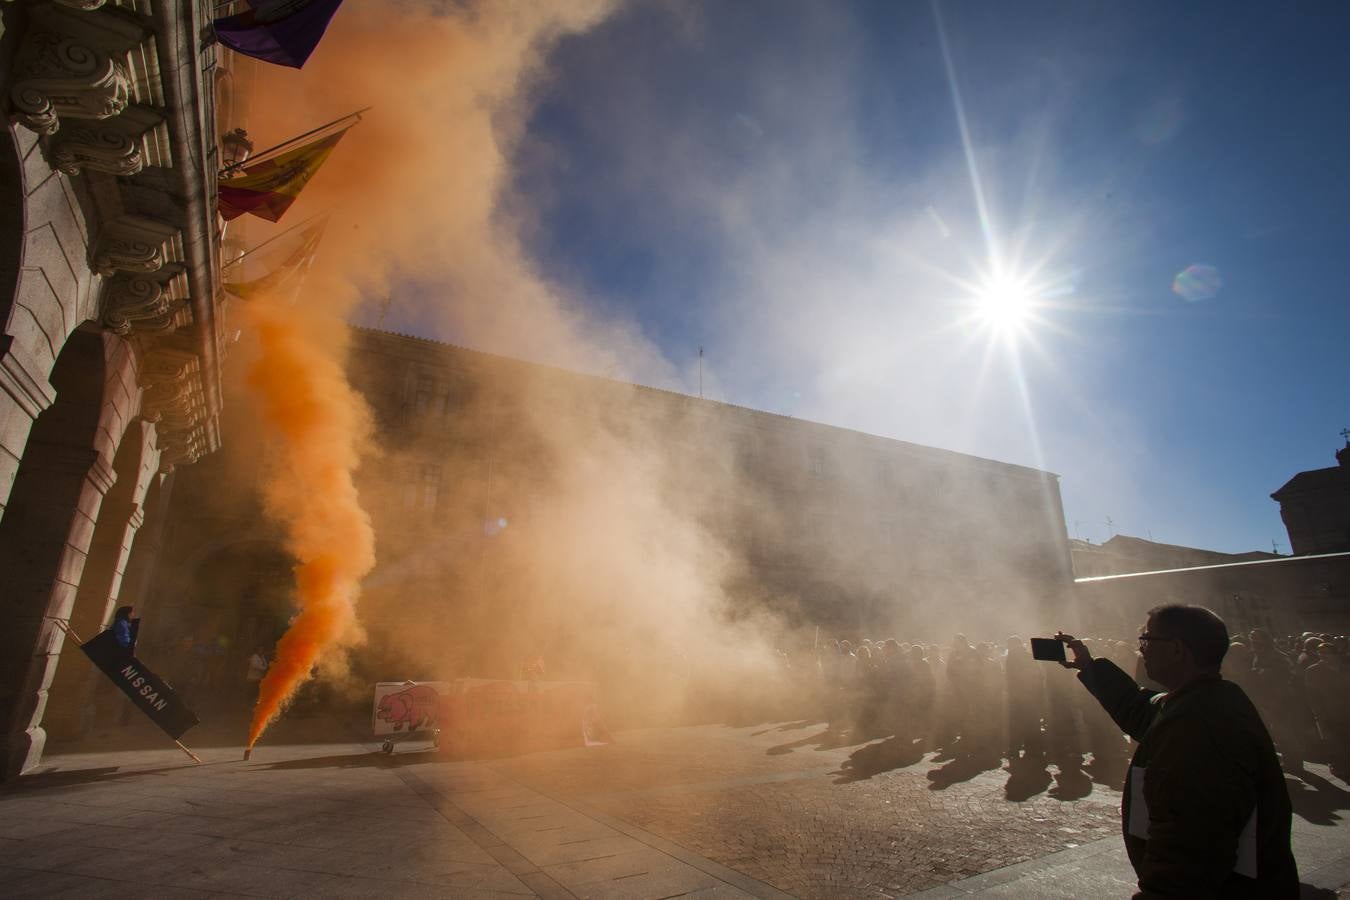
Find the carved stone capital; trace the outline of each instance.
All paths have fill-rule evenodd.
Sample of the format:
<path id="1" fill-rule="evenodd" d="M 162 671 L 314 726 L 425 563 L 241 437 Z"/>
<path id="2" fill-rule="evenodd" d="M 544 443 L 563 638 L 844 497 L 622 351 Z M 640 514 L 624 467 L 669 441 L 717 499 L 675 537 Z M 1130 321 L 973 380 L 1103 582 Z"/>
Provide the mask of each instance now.
<path id="1" fill-rule="evenodd" d="M 138 381 L 145 389 L 142 397 L 141 416 L 155 423 L 161 451 L 162 468 L 167 470 L 174 466 L 194 462 L 210 450 L 206 424 L 209 414 L 198 356 L 192 353 L 167 347 L 156 347 L 146 352 L 141 360 Z"/>
<path id="2" fill-rule="evenodd" d="M 100 231 L 91 253 L 91 267 L 100 274 L 110 277 L 120 273 L 140 274 L 158 272 L 171 263 L 181 262 L 183 258 L 181 232 L 178 228 L 156 220 L 137 216 L 122 216 L 105 224 Z"/>
<path id="3" fill-rule="evenodd" d="M 153 346 L 143 354 L 138 371 L 138 384 L 143 387 L 150 387 L 192 378 L 200 378 L 200 361 L 198 356 L 192 352 L 171 347 Z"/>
<path id="4" fill-rule="evenodd" d="M 141 142 L 114 124 L 104 125 L 88 123 L 67 126 L 53 143 L 51 154 L 55 167 L 67 175 L 76 175 L 86 168 L 115 175 L 131 175 L 143 170 L 145 163 Z"/>
<path id="5" fill-rule="evenodd" d="M 75 37 L 36 26 L 26 36 L 11 92 L 12 104 L 19 121 L 34 131 L 44 134 L 53 134 L 58 130 L 61 118 L 86 119 L 104 119 L 117 115 L 126 108 L 132 92 L 126 67 L 106 51 L 88 45 Z"/>
<path id="6" fill-rule="evenodd" d="M 149 108 L 132 106 L 117 117 L 101 121 L 68 121 L 51 141 L 50 158 L 55 167 L 66 174 L 75 175 L 87 168 L 115 175 L 132 175 L 149 165 L 165 166 L 172 163 L 164 145 L 167 140 L 167 125 L 159 114 Z"/>
<path id="7" fill-rule="evenodd" d="M 102 320 L 105 327 L 117 334 L 126 334 L 134 330 L 139 333 L 170 332 L 176 327 L 176 314 L 183 301 L 175 298 L 172 284 L 147 275 L 119 275 L 106 282 L 104 287 Z"/>

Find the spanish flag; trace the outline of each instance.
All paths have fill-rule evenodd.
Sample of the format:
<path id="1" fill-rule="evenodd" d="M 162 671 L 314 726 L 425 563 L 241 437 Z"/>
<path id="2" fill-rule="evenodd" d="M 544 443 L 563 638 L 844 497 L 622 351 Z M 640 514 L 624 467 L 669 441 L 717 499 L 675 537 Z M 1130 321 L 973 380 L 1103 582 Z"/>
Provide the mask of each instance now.
<path id="1" fill-rule="evenodd" d="M 349 126 L 343 129 L 295 149 L 244 167 L 240 176 L 219 180 L 219 209 L 223 218 L 230 220 L 247 213 L 276 223 L 296 199 L 299 193 L 327 159 Z"/>
<path id="2" fill-rule="evenodd" d="M 264 295 L 290 302 L 294 300 L 306 273 L 312 264 L 327 223 L 327 215 L 297 234 L 298 242 L 292 251 L 277 264 L 272 270 L 257 278 L 245 281 L 226 282 L 222 285 L 226 291 L 246 300 L 252 300 Z"/>

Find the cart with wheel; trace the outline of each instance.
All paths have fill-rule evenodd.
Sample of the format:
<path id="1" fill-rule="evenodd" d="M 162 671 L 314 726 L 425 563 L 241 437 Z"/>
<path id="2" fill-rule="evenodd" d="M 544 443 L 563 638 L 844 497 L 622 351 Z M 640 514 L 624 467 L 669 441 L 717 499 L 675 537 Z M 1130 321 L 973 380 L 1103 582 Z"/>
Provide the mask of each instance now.
<path id="1" fill-rule="evenodd" d="M 393 753 L 395 746 L 409 740 L 429 740 L 439 749 L 444 698 L 450 693 L 451 685 L 444 682 L 406 682 L 384 682 L 375 684 L 372 726 L 373 735 L 382 741 L 381 750 L 387 754 Z"/>

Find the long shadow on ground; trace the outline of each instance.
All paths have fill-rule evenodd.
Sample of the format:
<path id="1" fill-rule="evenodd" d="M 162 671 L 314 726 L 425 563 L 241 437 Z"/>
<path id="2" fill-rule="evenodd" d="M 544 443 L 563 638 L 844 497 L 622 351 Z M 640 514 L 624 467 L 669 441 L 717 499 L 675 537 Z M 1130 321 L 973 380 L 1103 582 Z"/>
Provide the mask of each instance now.
<path id="1" fill-rule="evenodd" d="M 431 749 L 400 752 L 391 754 L 375 751 L 297 759 L 290 759 L 253 767 L 252 771 L 275 771 L 335 768 L 397 768 L 407 765 L 450 761 L 449 757 Z"/>
<path id="2" fill-rule="evenodd" d="M 197 768 L 193 763 L 185 762 L 180 764 L 147 769 L 129 769 L 118 766 L 107 766 L 39 773 L 24 776 L 0 789 L 0 799 L 6 796 L 37 790 L 78 786 L 96 783 L 107 783 L 130 777 L 154 775 Z"/>
<path id="3" fill-rule="evenodd" d="M 1005 786 L 1005 797 L 1012 802 L 1022 802 L 1046 791 L 1052 783 L 1053 777 L 1041 757 L 1025 757 L 1010 761 L 1006 769 L 1010 774 Z"/>
<path id="4" fill-rule="evenodd" d="M 818 750 L 827 750 L 864 743 L 869 739 L 849 731 L 838 730 L 828 726 L 824 731 L 790 742 L 771 747 L 766 750 L 766 755 L 784 755 L 792 752 L 797 749 L 808 747 Z"/>
<path id="5" fill-rule="evenodd" d="M 944 764 L 929 771 L 927 775 L 931 790 L 943 790 L 955 784 L 969 781 L 983 772 L 996 770 L 1002 767 L 1002 758 L 983 756 L 979 754 L 963 754 L 957 756 Z"/>
<path id="6" fill-rule="evenodd" d="M 865 745 L 852 753 L 842 764 L 834 783 L 843 784 L 869 779 L 876 775 L 889 771 L 908 767 L 922 761 L 925 750 L 922 743 L 906 736 L 894 735 L 885 740 Z"/>
<path id="7" fill-rule="evenodd" d="M 1295 813 L 1310 823 L 1320 825 L 1332 825 L 1344 819 L 1339 813 L 1350 808 L 1350 792 L 1314 772 L 1306 770 L 1297 778 L 1287 775 L 1285 781 Z"/>

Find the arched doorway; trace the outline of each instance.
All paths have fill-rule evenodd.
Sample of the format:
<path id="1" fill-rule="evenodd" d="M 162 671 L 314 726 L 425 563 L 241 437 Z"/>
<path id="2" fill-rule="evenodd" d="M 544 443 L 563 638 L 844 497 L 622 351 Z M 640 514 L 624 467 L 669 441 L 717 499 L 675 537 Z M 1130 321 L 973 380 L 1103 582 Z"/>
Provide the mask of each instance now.
<path id="1" fill-rule="evenodd" d="M 212 546 L 196 556 L 170 586 L 161 586 L 149 626 L 142 640 L 147 664 L 153 664 L 192 704 L 199 715 L 214 708 L 242 707 L 252 702 L 244 682 L 248 657 L 257 646 L 269 656 L 293 613 L 294 560 L 279 543 L 265 540 L 245 540 Z"/>

